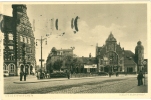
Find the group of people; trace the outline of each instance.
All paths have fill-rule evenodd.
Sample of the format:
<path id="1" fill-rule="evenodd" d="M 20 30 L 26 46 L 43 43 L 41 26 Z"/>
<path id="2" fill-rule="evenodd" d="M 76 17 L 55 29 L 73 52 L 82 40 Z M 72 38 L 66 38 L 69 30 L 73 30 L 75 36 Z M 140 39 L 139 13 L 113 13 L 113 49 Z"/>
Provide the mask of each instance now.
<path id="1" fill-rule="evenodd" d="M 26 76 L 27 74 L 23 71 L 21 71 L 20 74 L 20 80 L 21 82 L 24 75 L 24 81 L 26 81 Z"/>
<path id="2" fill-rule="evenodd" d="M 138 84 L 138 86 L 143 85 L 143 79 L 144 77 L 142 72 L 141 70 L 137 76 Z"/>

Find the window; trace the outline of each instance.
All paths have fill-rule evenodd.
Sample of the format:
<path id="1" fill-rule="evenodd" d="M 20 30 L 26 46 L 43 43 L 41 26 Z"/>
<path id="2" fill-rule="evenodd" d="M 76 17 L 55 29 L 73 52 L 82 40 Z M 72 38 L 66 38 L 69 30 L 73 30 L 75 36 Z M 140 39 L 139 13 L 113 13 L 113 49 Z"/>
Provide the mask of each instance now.
<path id="1" fill-rule="evenodd" d="M 14 64 L 10 64 L 10 72 L 14 72 L 14 66 L 15 68 Z"/>
<path id="2" fill-rule="evenodd" d="M 120 64 L 122 64 L 122 60 L 120 60 Z"/>
<path id="3" fill-rule="evenodd" d="M 11 54 L 10 56 L 10 60 L 14 60 L 14 54 Z"/>
<path id="4" fill-rule="evenodd" d="M 6 64 L 4 64 L 4 70 L 8 70 L 8 68 Z"/>
<path id="5" fill-rule="evenodd" d="M 8 46 L 10 50 L 13 50 L 13 46 Z"/>
<path id="6" fill-rule="evenodd" d="M 23 38 L 24 37 L 20 36 L 20 42 L 23 42 Z"/>
<path id="7" fill-rule="evenodd" d="M 13 40 L 13 36 L 10 32 L 8 35 L 9 40 Z"/>
<path id="8" fill-rule="evenodd" d="M 30 42 L 30 38 L 28 38 L 28 44 L 32 43 Z"/>
<path id="9" fill-rule="evenodd" d="M 27 43 L 27 39 L 28 38 L 24 37 L 24 43 Z"/>

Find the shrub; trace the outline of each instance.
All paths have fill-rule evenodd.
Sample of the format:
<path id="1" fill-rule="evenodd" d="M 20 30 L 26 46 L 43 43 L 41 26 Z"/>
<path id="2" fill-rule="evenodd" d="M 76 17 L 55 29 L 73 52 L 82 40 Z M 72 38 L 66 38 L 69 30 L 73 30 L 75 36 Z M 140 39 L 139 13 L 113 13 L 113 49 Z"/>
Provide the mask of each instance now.
<path id="1" fill-rule="evenodd" d="M 54 72 L 56 73 L 51 73 L 50 76 L 52 78 L 62 78 L 67 77 L 67 74 L 64 72 Z"/>

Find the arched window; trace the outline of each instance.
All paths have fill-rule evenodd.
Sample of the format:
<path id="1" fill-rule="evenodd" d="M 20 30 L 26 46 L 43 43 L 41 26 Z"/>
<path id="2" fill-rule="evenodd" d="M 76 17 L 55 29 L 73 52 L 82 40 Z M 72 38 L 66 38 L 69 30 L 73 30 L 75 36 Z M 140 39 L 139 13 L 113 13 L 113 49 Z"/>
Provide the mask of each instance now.
<path id="1" fill-rule="evenodd" d="M 8 35 L 8 39 L 11 40 L 13 40 L 13 34 L 9 33 Z"/>
<path id="2" fill-rule="evenodd" d="M 23 38 L 24 37 L 20 36 L 20 42 L 23 42 Z"/>
<path id="3" fill-rule="evenodd" d="M 8 70 L 8 68 L 6 64 L 4 64 L 4 70 Z"/>
<path id="4" fill-rule="evenodd" d="M 9 66 L 10 70 L 10 72 L 14 72 L 15 65 L 14 64 L 10 64 Z"/>

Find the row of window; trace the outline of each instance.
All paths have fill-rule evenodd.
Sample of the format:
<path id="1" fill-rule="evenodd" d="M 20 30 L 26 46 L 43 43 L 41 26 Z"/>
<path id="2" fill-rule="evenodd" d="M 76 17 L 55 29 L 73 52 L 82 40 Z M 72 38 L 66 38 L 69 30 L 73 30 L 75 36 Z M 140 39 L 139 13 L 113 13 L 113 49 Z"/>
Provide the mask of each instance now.
<path id="1" fill-rule="evenodd" d="M 8 70 L 8 66 L 9 67 L 9 71 L 12 72 L 16 71 L 15 70 L 15 65 L 13 64 L 9 64 L 9 66 L 5 65 L 4 66 L 4 70 Z"/>
<path id="2" fill-rule="evenodd" d="M 100 64 L 106 64 L 104 65 L 113 64 L 116 62 L 112 61 L 114 62 L 110 61 L 109 61 L 101 59 L 100 62 Z M 121 59 L 120 62 L 121 65 L 123 63 Z"/>
<path id="3" fill-rule="evenodd" d="M 9 55 L 8 57 L 6 56 L 4 56 L 4 59 L 7 60 L 13 60 L 11 61 L 15 60 L 15 56 L 13 54 Z"/>
<path id="4" fill-rule="evenodd" d="M 25 37 L 21 36 L 20 37 L 20 42 L 22 42 L 26 43 L 31 44 L 31 42 L 30 38 Z M 8 35 L 8 39 L 11 40 L 13 40 L 13 34 L 9 33 Z"/>
<path id="5" fill-rule="evenodd" d="M 7 57 L 8 56 L 4 56 L 4 59 L 7 60 L 11 60 L 11 61 L 15 60 L 15 56 L 14 55 L 10 55 Z M 20 62 L 22 59 L 23 61 L 25 57 L 26 60 L 31 60 L 32 56 L 28 55 L 28 56 L 23 57 L 25 56 L 20 56 Z"/>
<path id="6" fill-rule="evenodd" d="M 30 38 L 25 37 L 21 36 L 20 37 L 20 42 L 22 42 L 26 43 L 31 44 Z"/>

